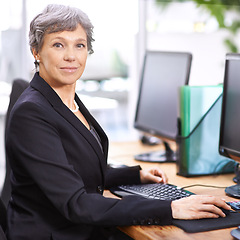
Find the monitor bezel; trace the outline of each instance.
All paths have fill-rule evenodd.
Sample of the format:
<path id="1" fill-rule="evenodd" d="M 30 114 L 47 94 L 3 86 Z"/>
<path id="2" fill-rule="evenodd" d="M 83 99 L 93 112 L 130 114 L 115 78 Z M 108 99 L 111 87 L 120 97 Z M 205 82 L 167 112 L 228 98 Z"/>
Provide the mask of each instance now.
<path id="1" fill-rule="evenodd" d="M 178 132 L 175 137 L 173 137 L 162 132 L 158 131 L 154 129 L 150 129 L 149 126 L 145 126 L 140 123 L 137 121 L 139 110 L 140 103 L 142 90 L 144 78 L 145 69 L 147 58 L 150 54 L 157 54 L 182 55 L 187 57 L 188 63 L 186 67 L 187 74 L 185 80 L 184 85 L 188 85 L 189 83 L 191 66 L 192 64 L 192 54 L 189 52 L 166 51 L 151 51 L 149 50 L 145 52 L 145 54 L 142 69 L 140 81 L 140 85 L 139 89 L 137 102 L 135 114 L 134 123 L 134 128 L 135 128 L 143 132 L 160 138 L 164 140 L 167 140 L 176 141 L 178 134 Z M 175 120 L 178 121 L 178 119 Z M 175 123 L 178 124 L 178 122 Z"/>
<path id="2" fill-rule="evenodd" d="M 224 123 L 225 117 L 225 113 L 227 96 L 228 80 L 227 75 L 228 77 L 228 69 L 229 61 L 233 60 L 236 61 L 240 61 L 240 54 L 238 53 L 228 53 L 226 54 L 225 63 L 225 68 L 223 86 L 223 93 L 222 104 L 221 117 L 220 128 L 219 147 L 219 151 L 220 155 L 224 156 L 237 161 L 239 162 L 240 160 L 240 151 L 237 151 L 233 149 L 227 148 L 229 147 L 224 146 L 223 141 L 224 135 L 223 137 L 225 122 Z"/>

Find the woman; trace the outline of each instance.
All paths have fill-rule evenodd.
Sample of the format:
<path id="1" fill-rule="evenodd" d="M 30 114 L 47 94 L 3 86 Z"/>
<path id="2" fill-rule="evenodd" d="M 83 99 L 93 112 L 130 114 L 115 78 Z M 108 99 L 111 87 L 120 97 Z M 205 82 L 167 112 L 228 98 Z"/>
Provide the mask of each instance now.
<path id="1" fill-rule="evenodd" d="M 75 93 L 76 82 L 81 76 L 84 70 L 88 54 L 93 52 L 92 47 L 92 31 L 93 27 L 86 15 L 78 9 L 57 5 L 49 5 L 42 13 L 35 17 L 31 23 L 29 36 L 31 50 L 39 70 L 34 76 L 29 87 L 21 96 L 12 110 L 7 131 L 7 141 L 6 148 L 12 170 L 12 196 L 8 209 L 8 229 L 7 234 L 9 239 L 108 239 L 104 234 L 107 228 L 122 225 L 146 224 L 150 222 L 154 224 L 171 224 L 173 218 L 186 219 L 226 216 L 218 207 L 229 209 L 228 205 L 222 200 L 211 196 L 195 196 L 175 201 L 168 201 L 150 200 L 136 196 L 128 196 L 121 199 L 106 198 L 102 195 L 104 187 L 109 187 L 115 184 L 158 182 L 168 182 L 165 175 L 160 169 L 141 170 L 139 166 L 120 169 L 107 169 L 108 139 L 104 132 L 88 111 Z"/>

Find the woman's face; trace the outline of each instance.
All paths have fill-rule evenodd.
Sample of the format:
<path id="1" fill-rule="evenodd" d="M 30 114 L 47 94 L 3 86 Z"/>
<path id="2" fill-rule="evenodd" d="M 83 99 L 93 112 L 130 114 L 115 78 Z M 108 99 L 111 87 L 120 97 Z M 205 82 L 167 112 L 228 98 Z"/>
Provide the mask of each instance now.
<path id="1" fill-rule="evenodd" d="M 75 31 L 66 31 L 46 34 L 43 40 L 43 45 L 41 49 L 38 53 L 34 54 L 36 59 L 40 60 L 39 65 L 39 73 L 42 78 L 51 86 L 56 88 L 61 87 L 65 85 L 70 85 L 74 84 L 81 76 L 84 70 L 88 54 L 87 43 L 87 36 L 85 30 L 79 24 Z"/>

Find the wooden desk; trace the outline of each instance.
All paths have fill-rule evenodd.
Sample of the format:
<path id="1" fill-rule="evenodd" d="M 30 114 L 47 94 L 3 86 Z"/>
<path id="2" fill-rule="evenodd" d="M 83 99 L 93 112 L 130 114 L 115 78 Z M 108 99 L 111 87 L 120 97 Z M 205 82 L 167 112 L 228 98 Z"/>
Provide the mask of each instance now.
<path id="1" fill-rule="evenodd" d="M 210 176 L 194 177 L 188 178 L 176 175 L 176 165 L 173 163 L 149 163 L 136 161 L 132 158 L 136 154 L 145 152 L 149 151 L 153 151 L 161 149 L 161 146 L 156 146 L 152 147 L 144 146 L 138 142 L 120 142 L 116 143 L 110 143 L 109 158 L 110 162 L 122 163 L 126 164 L 130 166 L 135 165 L 141 165 L 141 167 L 146 169 L 153 166 L 153 164 L 157 165 L 167 173 L 170 184 L 171 183 L 181 187 L 194 184 L 202 184 L 218 186 L 223 187 L 229 186 L 234 184 L 232 180 L 235 174 L 229 174 Z M 174 226 L 129 226 L 127 227 L 119 227 L 120 230 L 124 232 L 130 236 L 134 239 L 141 240 L 157 239 L 172 240 L 200 240 L 204 239 L 209 240 L 213 239 L 218 240 L 225 240 L 233 239 L 230 234 L 230 231 L 235 228 L 230 228 L 211 231 L 198 233 L 186 233 L 181 229 Z M 224 188 L 195 187 L 187 189 L 197 194 L 209 194 L 217 196 L 221 196 L 228 201 L 234 199 L 229 197 L 225 195 Z M 111 195 L 110 193 L 106 193 L 106 195 Z"/>

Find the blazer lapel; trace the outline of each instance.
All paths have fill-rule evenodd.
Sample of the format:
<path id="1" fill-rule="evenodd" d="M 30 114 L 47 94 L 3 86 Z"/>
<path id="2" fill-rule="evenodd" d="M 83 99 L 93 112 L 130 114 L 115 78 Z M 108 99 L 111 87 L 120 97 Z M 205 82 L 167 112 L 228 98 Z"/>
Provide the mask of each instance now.
<path id="1" fill-rule="evenodd" d="M 105 159 L 107 159 L 108 149 L 108 140 L 107 136 L 104 131 L 98 123 L 93 117 L 85 106 L 79 98 L 77 94 L 75 94 L 75 100 L 77 103 L 79 107 L 79 109 L 86 119 L 90 122 L 97 132 L 98 133 L 101 140 L 101 141 L 103 152 Z M 98 144 L 97 141 L 95 141 L 93 142 Z M 89 130 L 87 130 L 87 133 L 89 133 Z M 102 154 L 102 150 L 99 148 L 101 151 Z M 91 135 L 92 137 L 92 134 Z"/>
<path id="2" fill-rule="evenodd" d="M 95 138 L 91 133 L 84 125 L 65 105 L 57 94 L 48 84 L 48 83 L 41 78 L 37 72 L 30 84 L 34 88 L 40 92 L 49 102 L 57 112 L 61 115 L 86 139 L 96 153 L 99 159 L 101 167 L 102 173 L 103 173 L 106 167 L 106 163 L 108 148 L 108 140 L 106 135 L 94 118 L 91 115 L 84 105 L 80 100 L 76 94 L 75 96 L 75 100 L 79 106 L 79 109 L 86 119 L 88 119 L 94 127 L 98 133 L 102 141 L 103 153 L 100 147 Z"/>

